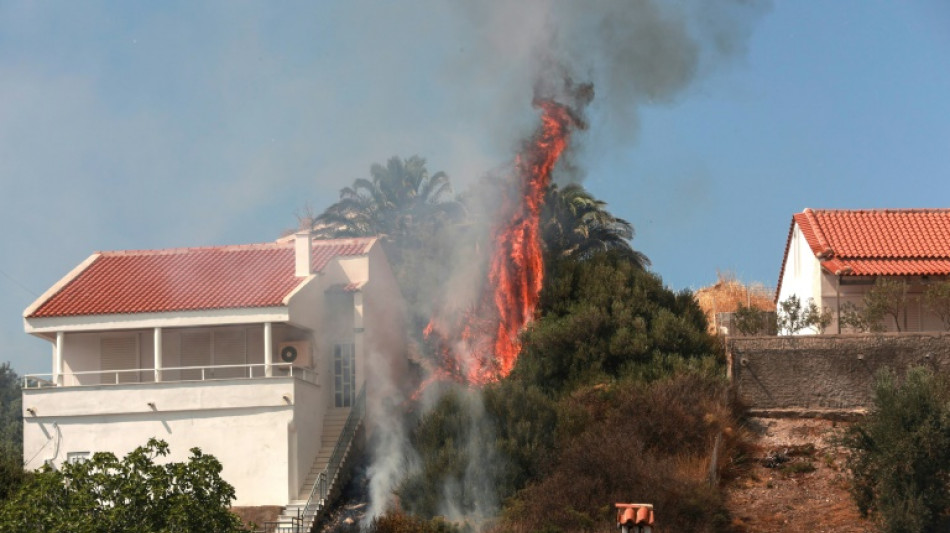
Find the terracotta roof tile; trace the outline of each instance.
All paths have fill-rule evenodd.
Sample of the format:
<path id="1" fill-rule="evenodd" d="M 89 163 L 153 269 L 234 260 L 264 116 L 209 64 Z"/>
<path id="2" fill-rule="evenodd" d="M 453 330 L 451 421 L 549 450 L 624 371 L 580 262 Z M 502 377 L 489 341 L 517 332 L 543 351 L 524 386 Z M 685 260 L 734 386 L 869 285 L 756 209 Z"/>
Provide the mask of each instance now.
<path id="1" fill-rule="evenodd" d="M 627 526 L 632 526 L 636 525 L 640 526 L 647 525 L 651 526 L 654 525 L 654 512 L 652 504 L 636 504 L 616 503 L 617 513 L 617 522 L 618 526 L 626 525 Z"/>
<path id="2" fill-rule="evenodd" d="M 950 275 L 950 209 L 806 210 L 793 216 L 779 279 L 781 284 L 792 234 L 796 225 L 800 228 L 811 249 L 825 270 L 832 273 L 851 276 L 909 275 Z"/>
<path id="3" fill-rule="evenodd" d="M 54 294 L 35 308 L 28 318 L 157 312 L 171 312 L 216 309 L 269 307 L 282 305 L 283 299 L 301 283 L 302 278 L 296 277 L 293 243 L 267 243 L 233 246 L 104 252 Z M 375 238 L 313 241 L 311 258 L 314 273 L 323 270 L 333 257 L 361 255 L 367 253 Z"/>

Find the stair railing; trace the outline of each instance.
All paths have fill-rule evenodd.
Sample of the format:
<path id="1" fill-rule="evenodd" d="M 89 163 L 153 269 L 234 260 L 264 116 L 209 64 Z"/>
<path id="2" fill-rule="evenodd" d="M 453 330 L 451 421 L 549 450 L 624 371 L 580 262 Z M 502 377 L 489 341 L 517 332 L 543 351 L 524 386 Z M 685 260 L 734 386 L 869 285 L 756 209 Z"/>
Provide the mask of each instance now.
<path id="1" fill-rule="evenodd" d="M 318 476 L 311 491 L 308 499 L 300 514 L 301 518 L 307 529 L 311 529 L 316 516 L 324 506 L 345 458 L 365 415 L 365 384 L 364 384 L 348 416 L 340 436 L 334 448 L 327 466 Z"/>

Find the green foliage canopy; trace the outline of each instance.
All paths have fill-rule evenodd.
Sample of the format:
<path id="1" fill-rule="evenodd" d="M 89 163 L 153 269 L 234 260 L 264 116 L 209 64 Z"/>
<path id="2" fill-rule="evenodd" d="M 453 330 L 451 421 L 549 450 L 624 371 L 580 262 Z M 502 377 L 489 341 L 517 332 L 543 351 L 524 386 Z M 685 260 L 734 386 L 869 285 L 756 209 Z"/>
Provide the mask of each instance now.
<path id="1" fill-rule="evenodd" d="M 894 372 L 886 371 L 878 375 L 874 390 L 873 407 L 867 418 L 851 426 L 841 442 L 852 451 L 848 464 L 853 477 L 852 494 L 862 513 L 876 516 L 887 533 L 922 533 L 948 530 L 947 513 L 950 509 L 950 381 L 945 375 L 936 375 L 925 367 L 910 368 L 901 384 Z"/>
<path id="2" fill-rule="evenodd" d="M 0 501 L 4 500 L 20 483 L 24 476 L 22 450 L 22 407 L 21 390 L 18 376 L 8 363 L 3 363 L 0 367 Z"/>
<path id="3" fill-rule="evenodd" d="M 561 260 L 552 268 L 541 295 L 540 308 L 541 316 L 528 328 L 523 338 L 524 347 L 514 371 L 515 377 L 551 393 L 572 389 L 581 384 L 633 374 L 649 380 L 669 375 L 675 370 L 713 362 L 721 349 L 706 331 L 706 319 L 689 290 L 675 293 L 664 287 L 659 277 L 618 253 L 600 253 L 585 261 Z"/>
<path id="4" fill-rule="evenodd" d="M 216 458 L 193 447 L 188 462 L 156 464 L 156 458 L 169 455 L 169 447 L 164 441 L 150 439 L 146 445 L 137 448 L 120 460 L 112 453 L 98 452 L 89 460 L 63 464 L 61 471 L 47 467 L 33 475 L 0 508 L 0 530 L 18 532 L 124 533 L 128 532 L 187 533 L 198 531 L 221 533 L 244 531 L 239 518 L 228 510 L 235 495 L 233 487 L 220 477 L 222 466 Z"/>

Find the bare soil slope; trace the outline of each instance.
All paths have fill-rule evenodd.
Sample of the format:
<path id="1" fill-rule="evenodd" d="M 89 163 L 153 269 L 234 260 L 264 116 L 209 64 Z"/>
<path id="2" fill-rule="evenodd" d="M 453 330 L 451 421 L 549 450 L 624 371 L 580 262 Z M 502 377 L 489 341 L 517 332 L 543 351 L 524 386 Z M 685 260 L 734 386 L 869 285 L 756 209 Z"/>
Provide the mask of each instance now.
<path id="1" fill-rule="evenodd" d="M 848 492 L 845 468 L 845 453 L 834 446 L 833 437 L 844 427 L 843 423 L 814 419 L 772 419 L 758 418 L 751 420 L 750 426 L 756 437 L 756 456 L 749 469 L 737 479 L 730 481 L 726 489 L 730 508 L 737 531 L 749 533 L 802 532 L 869 533 L 875 531 L 873 523 L 861 517 Z"/>

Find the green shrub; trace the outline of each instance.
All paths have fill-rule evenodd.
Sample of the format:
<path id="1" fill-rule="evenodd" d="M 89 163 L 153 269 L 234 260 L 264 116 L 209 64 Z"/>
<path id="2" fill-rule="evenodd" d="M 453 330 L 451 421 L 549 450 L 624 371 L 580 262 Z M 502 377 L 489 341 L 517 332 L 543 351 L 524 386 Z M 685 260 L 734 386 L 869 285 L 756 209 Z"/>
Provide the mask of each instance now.
<path id="1" fill-rule="evenodd" d="M 881 372 L 875 384 L 873 409 L 866 419 L 851 426 L 843 437 L 843 445 L 851 450 L 848 465 L 852 473 L 852 494 L 862 514 L 876 516 L 885 531 L 915 533 L 947 531 L 946 514 L 950 506 L 950 382 L 946 377 L 918 367 L 909 369 L 901 384 L 893 372 Z"/>

